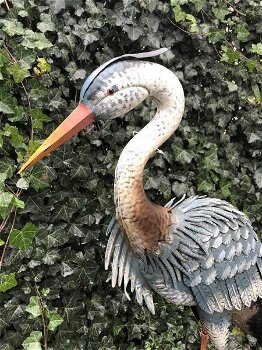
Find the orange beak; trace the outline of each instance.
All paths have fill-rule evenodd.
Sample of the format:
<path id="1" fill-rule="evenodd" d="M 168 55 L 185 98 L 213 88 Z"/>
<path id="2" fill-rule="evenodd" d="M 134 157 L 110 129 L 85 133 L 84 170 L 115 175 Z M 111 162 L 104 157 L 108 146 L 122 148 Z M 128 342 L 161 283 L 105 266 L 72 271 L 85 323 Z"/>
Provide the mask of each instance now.
<path id="1" fill-rule="evenodd" d="M 80 131 L 95 121 L 95 117 L 92 113 L 83 103 L 79 103 L 75 110 L 66 118 L 42 144 L 29 159 L 21 168 L 18 173 L 21 173 L 46 156 L 58 147 L 75 135 Z"/>

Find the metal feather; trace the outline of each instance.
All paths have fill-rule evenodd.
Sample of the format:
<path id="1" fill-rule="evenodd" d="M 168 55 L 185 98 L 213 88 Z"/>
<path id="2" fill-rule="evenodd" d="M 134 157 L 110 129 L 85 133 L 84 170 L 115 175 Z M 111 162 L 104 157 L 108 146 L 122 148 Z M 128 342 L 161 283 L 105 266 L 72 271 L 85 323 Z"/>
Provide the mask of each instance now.
<path id="1" fill-rule="evenodd" d="M 235 309 L 240 310 L 242 310 L 241 309 L 243 305 L 240 297 L 235 279 L 235 277 L 231 277 L 233 278 L 229 278 L 225 279 L 225 281 L 232 305 Z"/>
<path id="2" fill-rule="evenodd" d="M 119 260 L 120 257 L 123 244 L 123 240 L 120 234 L 118 237 L 116 241 L 114 246 L 113 261 L 111 271 L 112 271 L 112 275 L 111 279 L 112 287 L 115 287 L 117 283 L 118 274 Z"/>
<path id="3" fill-rule="evenodd" d="M 109 266 L 113 250 L 114 250 L 115 242 L 120 232 L 120 229 L 115 220 L 111 220 L 110 225 L 113 221 L 113 224 L 109 226 L 111 226 L 111 231 L 109 239 L 107 245 L 105 255 L 105 270 L 107 270 Z M 107 234 L 109 234 L 109 228 Z"/>
<path id="4" fill-rule="evenodd" d="M 120 287 L 122 283 L 124 270 L 125 268 L 126 261 L 127 257 L 128 249 L 128 245 L 126 244 L 124 244 L 122 250 L 119 262 L 118 282 L 118 284 L 119 288 Z"/>

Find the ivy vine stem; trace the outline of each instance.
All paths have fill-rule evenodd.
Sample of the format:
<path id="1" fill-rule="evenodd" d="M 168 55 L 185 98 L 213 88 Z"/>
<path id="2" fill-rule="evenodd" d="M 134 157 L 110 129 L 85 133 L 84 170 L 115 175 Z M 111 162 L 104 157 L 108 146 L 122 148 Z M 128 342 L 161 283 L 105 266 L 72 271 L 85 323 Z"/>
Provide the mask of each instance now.
<path id="1" fill-rule="evenodd" d="M 14 227 L 16 219 L 17 212 L 17 208 L 13 207 L 10 210 L 9 214 L 4 218 L 0 226 L 0 233 L 1 233 L 7 224 L 9 220 L 11 214 L 14 212 L 14 216 L 9 233 L 4 245 L 2 254 L 0 260 L 0 272 L 2 267 L 5 254 L 9 240 L 10 234 L 12 231 Z M 18 189 L 16 193 L 13 192 L 11 188 L 10 190 L 18 199 L 22 192 L 22 189 Z"/>
<path id="2" fill-rule="evenodd" d="M 0 234 L 2 232 L 10 216 L 10 212 L 3 220 L 0 226 Z M 13 207 L 11 210 L 12 212 Z"/>
<path id="3" fill-rule="evenodd" d="M 10 216 L 14 209 L 14 208 L 13 206 L 10 210 L 9 214 L 7 214 L 5 218 L 3 220 L 0 226 L 0 233 L 2 232 L 6 225 L 8 221 Z M 6 186 L 8 187 L 9 191 L 13 193 L 18 199 L 21 194 L 23 190 L 22 189 L 18 189 L 15 193 L 7 184 Z"/>
<path id="4" fill-rule="evenodd" d="M 10 7 L 9 6 L 7 0 L 5 0 L 5 3 L 8 10 L 10 11 Z"/>
<path id="5" fill-rule="evenodd" d="M 3 263 L 6 250 L 9 242 L 10 234 L 12 231 L 14 227 L 16 219 L 17 211 L 16 207 L 14 210 L 14 215 L 9 233 L 4 245 L 2 254 L 0 260 L 0 271 L 1 271 Z M 7 218 L 9 218 L 9 214 Z M 13 209 L 12 207 L 12 209 L 11 212 Z M 5 225 L 7 222 L 6 220 L 6 222 Z"/>
<path id="6" fill-rule="evenodd" d="M 228 1 L 226 0 L 225 1 L 234 11 L 242 16 L 246 16 L 246 14 L 240 11 Z"/>
<path id="7" fill-rule="evenodd" d="M 35 288 L 37 296 L 38 296 L 41 310 L 41 315 L 43 327 L 44 340 L 44 344 L 43 345 L 45 350 L 49 349 L 48 348 L 48 328 L 44 313 L 45 308 L 46 308 L 43 301 L 41 294 L 38 287 L 36 283 L 35 284 Z"/>

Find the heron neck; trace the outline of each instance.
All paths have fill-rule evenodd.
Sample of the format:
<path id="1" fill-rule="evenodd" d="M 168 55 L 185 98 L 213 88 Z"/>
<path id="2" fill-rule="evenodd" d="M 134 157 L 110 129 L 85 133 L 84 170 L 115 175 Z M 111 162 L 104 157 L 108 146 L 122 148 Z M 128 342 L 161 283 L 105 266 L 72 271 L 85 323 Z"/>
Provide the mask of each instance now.
<path id="1" fill-rule="evenodd" d="M 158 99 L 160 95 L 161 97 L 155 117 L 137 134 L 129 141 L 122 152 L 118 162 L 115 174 L 115 185 L 114 190 L 115 194 L 116 214 L 117 219 L 128 238 L 134 250 L 147 249 L 157 252 L 159 241 L 167 241 L 170 239 L 167 227 L 169 220 L 169 215 L 166 209 L 151 202 L 147 197 L 143 188 L 143 174 L 145 166 L 148 160 L 155 152 L 174 132 L 177 128 L 181 120 L 184 108 L 184 97 L 182 88 L 177 78 L 170 82 L 163 83 L 163 89 L 155 93 L 154 97 Z"/>

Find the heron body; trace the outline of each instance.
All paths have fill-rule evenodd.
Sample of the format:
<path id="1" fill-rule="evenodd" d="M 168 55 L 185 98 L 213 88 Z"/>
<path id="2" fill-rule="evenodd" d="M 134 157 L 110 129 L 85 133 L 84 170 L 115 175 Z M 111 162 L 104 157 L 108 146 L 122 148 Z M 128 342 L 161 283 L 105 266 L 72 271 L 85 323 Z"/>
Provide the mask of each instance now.
<path id="1" fill-rule="evenodd" d="M 64 134 L 68 138 L 85 126 L 96 119 L 100 120 L 111 119 L 124 115 L 150 96 L 157 101 L 157 111 L 155 117 L 137 134 L 128 143 L 121 154 L 116 168 L 114 190 L 116 213 L 108 228 L 109 239 L 106 250 L 105 261 L 106 270 L 111 266 L 113 287 L 123 285 L 128 298 L 127 286 L 134 291 L 137 301 L 141 306 L 144 302 L 154 314 L 153 291 L 157 292 L 168 301 L 176 304 L 196 307 L 200 319 L 217 349 L 226 350 L 232 309 L 240 310 L 248 306 L 262 296 L 262 246 L 247 217 L 230 204 L 220 199 L 201 197 L 184 198 L 176 203 L 172 200 L 163 207 L 151 202 L 146 195 L 143 188 L 143 171 L 148 160 L 165 141 L 172 135 L 179 125 L 184 111 L 184 95 L 182 87 L 174 73 L 161 65 L 127 56 L 113 60 L 94 71 L 84 84 L 81 93 L 81 125 L 69 127 L 64 123 L 53 133 L 25 165 L 23 169 L 28 167 L 65 141 Z M 79 111 L 78 107 L 71 115 L 70 123 Z M 55 142 L 51 137 L 55 133 Z M 85 122 L 86 115 L 90 120 Z"/>

